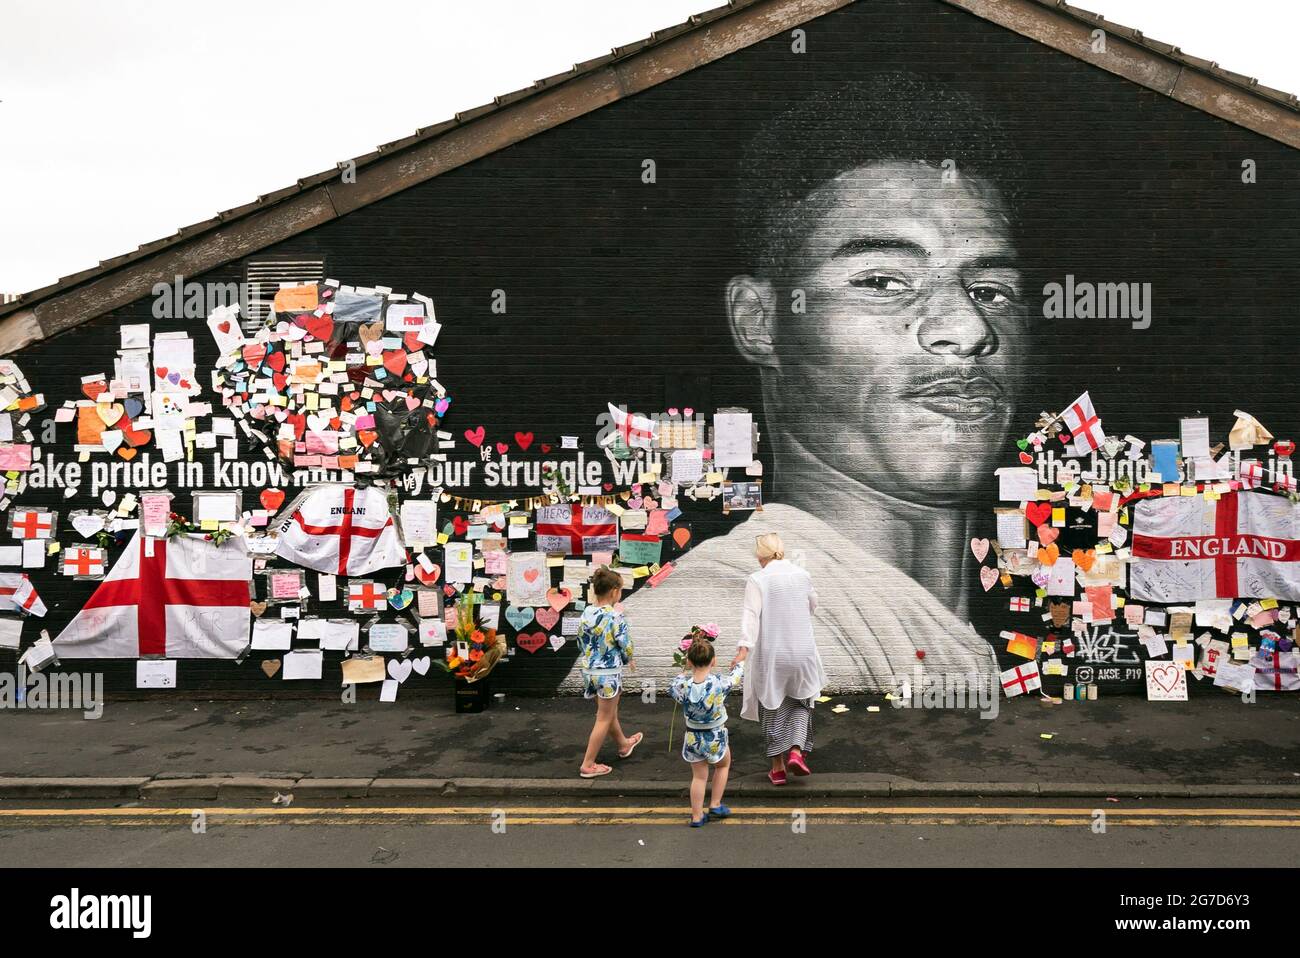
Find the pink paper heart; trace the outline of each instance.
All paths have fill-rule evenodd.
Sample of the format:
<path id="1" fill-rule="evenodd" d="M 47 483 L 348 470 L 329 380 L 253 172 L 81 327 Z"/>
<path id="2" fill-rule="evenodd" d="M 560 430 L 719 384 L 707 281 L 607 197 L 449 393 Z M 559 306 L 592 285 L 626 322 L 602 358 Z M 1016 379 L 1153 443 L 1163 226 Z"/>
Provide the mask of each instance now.
<path id="1" fill-rule="evenodd" d="M 982 563 L 987 556 L 990 546 L 990 542 L 988 538 L 972 538 L 970 544 L 972 552 L 977 560 Z"/>
<path id="2" fill-rule="evenodd" d="M 983 566 L 980 571 L 980 580 L 985 591 L 990 590 L 999 579 L 999 575 L 998 571 L 995 567 Z"/>
<path id="3" fill-rule="evenodd" d="M 670 416 L 676 416 L 679 411 L 677 407 L 670 407 L 667 411 Z"/>
<path id="4" fill-rule="evenodd" d="M 692 416 L 695 410 L 691 407 L 686 407 L 682 410 L 684 416 L 688 418 Z"/>
<path id="5" fill-rule="evenodd" d="M 548 630 L 552 629 L 560 619 L 560 612 L 551 608 L 541 608 L 536 610 L 535 615 L 536 621 L 544 628 Z"/>
<path id="6" fill-rule="evenodd" d="M 553 588 L 547 591 L 546 597 L 552 609 L 560 611 L 571 602 L 573 596 L 571 590 L 564 588 Z"/>

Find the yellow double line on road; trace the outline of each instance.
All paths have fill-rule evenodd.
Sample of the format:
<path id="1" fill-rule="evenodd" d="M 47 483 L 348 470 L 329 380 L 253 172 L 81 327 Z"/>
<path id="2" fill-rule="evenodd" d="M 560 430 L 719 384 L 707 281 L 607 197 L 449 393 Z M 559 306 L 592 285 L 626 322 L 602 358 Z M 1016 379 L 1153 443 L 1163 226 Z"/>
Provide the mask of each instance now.
<path id="1" fill-rule="evenodd" d="M 690 810 L 680 806 L 327 807 L 63 808 L 0 808 L 0 828 L 61 826 L 68 827 L 188 827 L 200 811 L 209 825 L 255 826 L 278 825 L 484 825 L 503 818 L 507 825 L 682 825 Z M 1092 825 L 1097 809 L 1087 808 L 847 806 L 839 807 L 737 806 L 734 816 L 719 825 L 790 825 L 795 814 L 804 815 L 809 823 L 849 825 L 998 825 L 1075 827 Z M 1196 826 L 1239 827 L 1300 827 L 1300 809 L 1106 808 L 1106 826 L 1165 827 Z"/>

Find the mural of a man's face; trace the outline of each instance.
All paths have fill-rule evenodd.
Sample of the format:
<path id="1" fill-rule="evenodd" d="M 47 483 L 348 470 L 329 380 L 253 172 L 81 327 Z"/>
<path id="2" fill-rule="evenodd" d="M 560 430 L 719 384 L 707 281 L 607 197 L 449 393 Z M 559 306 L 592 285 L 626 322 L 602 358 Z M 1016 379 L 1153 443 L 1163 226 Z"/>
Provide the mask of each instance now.
<path id="1" fill-rule="evenodd" d="M 882 493 L 908 501 L 939 505 L 975 490 L 1006 455 L 1005 443 L 1028 350 L 1028 308 L 1004 200 L 988 183 L 959 175 L 956 182 L 943 183 L 940 170 L 919 162 L 890 161 L 861 166 L 823 183 L 790 212 L 792 241 L 779 276 L 738 276 L 728 286 L 728 308 L 733 334 L 742 355 L 762 368 L 767 427 L 815 458 Z M 793 308 L 802 289 L 804 312 Z"/>

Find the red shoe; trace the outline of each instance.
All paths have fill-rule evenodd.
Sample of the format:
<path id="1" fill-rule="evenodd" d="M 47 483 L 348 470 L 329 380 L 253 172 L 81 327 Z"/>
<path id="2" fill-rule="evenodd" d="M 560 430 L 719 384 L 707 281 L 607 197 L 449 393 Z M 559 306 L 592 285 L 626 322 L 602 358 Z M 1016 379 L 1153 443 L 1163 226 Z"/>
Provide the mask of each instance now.
<path id="1" fill-rule="evenodd" d="M 800 776 L 807 776 L 811 774 L 811 770 L 806 763 L 801 752 L 796 749 L 790 752 L 786 762 L 787 766 L 790 767 L 794 774 Z"/>
<path id="2" fill-rule="evenodd" d="M 781 786 L 787 784 L 787 780 L 786 773 L 783 771 L 770 770 L 768 774 L 769 781 L 775 786 Z"/>

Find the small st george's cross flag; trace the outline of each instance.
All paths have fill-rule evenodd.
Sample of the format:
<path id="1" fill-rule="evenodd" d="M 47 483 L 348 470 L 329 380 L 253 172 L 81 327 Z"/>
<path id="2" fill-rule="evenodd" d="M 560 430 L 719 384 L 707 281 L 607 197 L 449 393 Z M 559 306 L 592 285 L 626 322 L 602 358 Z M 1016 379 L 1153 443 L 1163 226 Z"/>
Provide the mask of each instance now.
<path id="1" fill-rule="evenodd" d="M 387 601 L 386 589 L 375 580 L 351 580 L 348 584 L 348 611 L 368 611 L 384 608 Z"/>
<path id="2" fill-rule="evenodd" d="M 1074 439 L 1068 453 L 1075 456 L 1085 456 L 1098 450 L 1106 440 L 1101 425 L 1101 421 L 1096 414 L 1089 393 L 1085 391 L 1081 396 L 1072 403 L 1063 411 L 1062 415 Z"/>
<path id="3" fill-rule="evenodd" d="M 1037 661 L 1023 665 L 1017 666 L 1000 674 L 1001 683 L 1008 698 L 1017 696 L 1029 691 L 1041 689 L 1041 680 Z"/>
<path id="4" fill-rule="evenodd" d="M 657 432 L 657 423 L 650 418 L 630 413 L 609 403 L 608 408 L 614 423 L 616 433 L 629 448 L 650 448 Z"/>
<path id="5" fill-rule="evenodd" d="M 47 609 L 37 593 L 28 575 L 17 573 L 0 573 L 0 609 L 7 611 L 16 611 L 37 616 L 45 616 Z"/>
<path id="6" fill-rule="evenodd" d="M 53 534 L 53 514 L 47 511 L 35 510 L 20 510 L 12 513 L 12 530 L 14 538 L 25 539 L 50 539 Z"/>
<path id="7" fill-rule="evenodd" d="M 63 549 L 62 562 L 62 573 L 66 576 L 97 577 L 102 576 L 105 568 L 105 561 L 104 550 L 96 547 L 71 547 Z"/>

